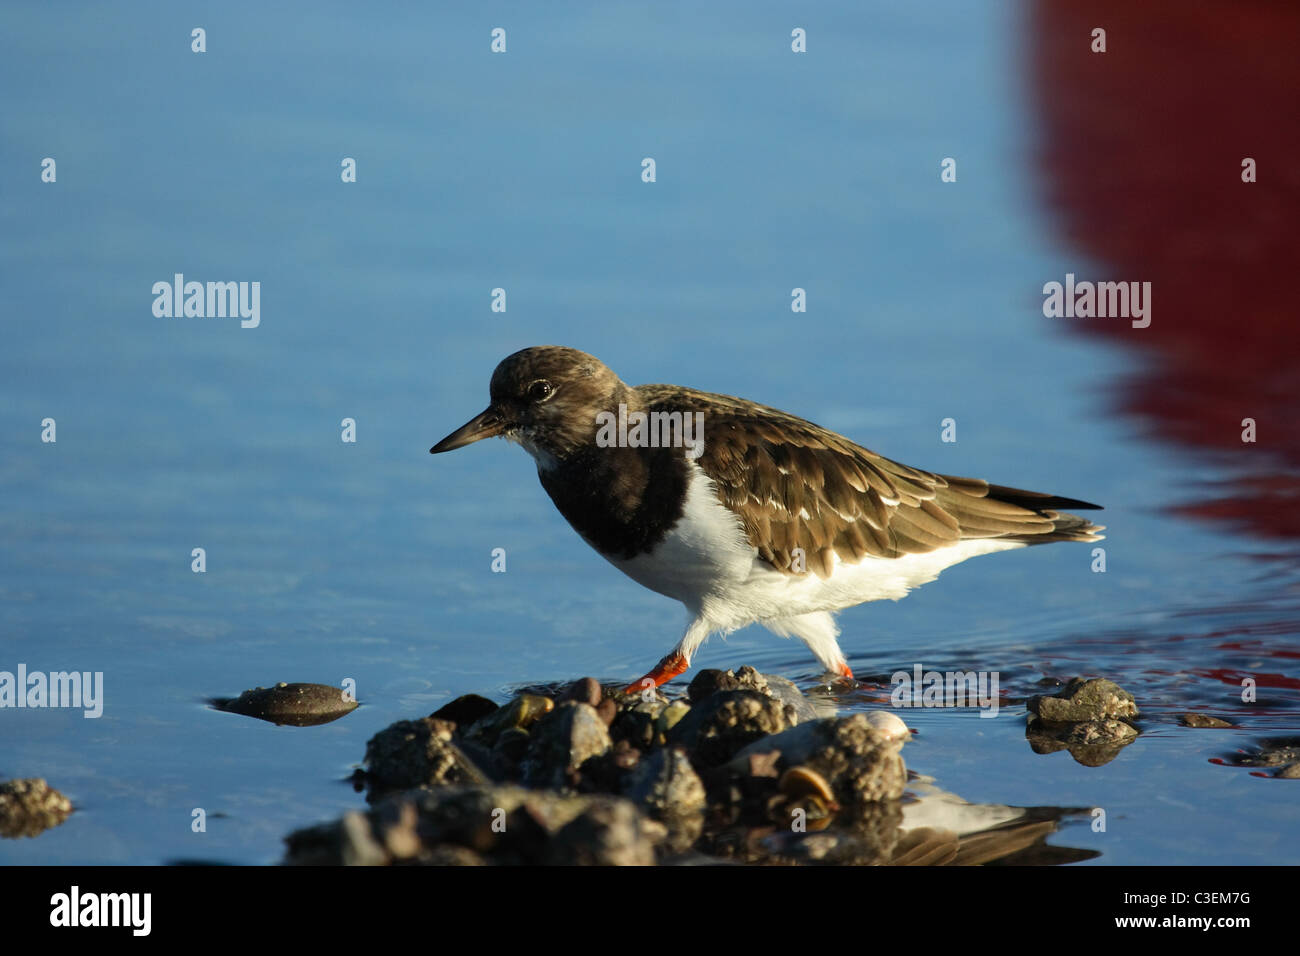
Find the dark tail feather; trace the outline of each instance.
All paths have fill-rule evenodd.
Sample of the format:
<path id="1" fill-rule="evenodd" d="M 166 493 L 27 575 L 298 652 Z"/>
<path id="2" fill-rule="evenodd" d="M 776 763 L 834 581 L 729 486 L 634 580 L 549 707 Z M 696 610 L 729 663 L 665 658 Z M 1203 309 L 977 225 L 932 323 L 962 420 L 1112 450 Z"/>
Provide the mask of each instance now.
<path id="1" fill-rule="evenodd" d="M 1102 506 L 1075 499 L 990 484 L 987 497 L 1036 511 L 1043 511 L 1049 509 L 1074 508 L 1080 509 L 1103 510 Z"/>
<path id="2" fill-rule="evenodd" d="M 1102 506 L 1070 498 L 994 485 L 989 485 L 988 497 L 1034 511 L 1052 520 L 1055 527 L 1053 531 L 1042 534 L 1016 536 L 1011 539 L 1033 544 L 1062 541 L 1091 542 L 1102 540 L 1105 526 L 1096 524 L 1084 517 L 1055 510 L 1059 508 L 1072 508 L 1102 510 Z"/>

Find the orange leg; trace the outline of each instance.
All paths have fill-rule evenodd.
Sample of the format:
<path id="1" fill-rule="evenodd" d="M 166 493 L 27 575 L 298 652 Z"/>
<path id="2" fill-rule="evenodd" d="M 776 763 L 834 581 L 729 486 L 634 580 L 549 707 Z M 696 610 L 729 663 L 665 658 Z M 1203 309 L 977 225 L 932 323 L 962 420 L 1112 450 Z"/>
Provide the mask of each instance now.
<path id="1" fill-rule="evenodd" d="M 851 680 L 855 679 L 853 674 L 847 663 L 843 663 L 840 668 L 839 675 L 844 678 Z"/>
<path id="2" fill-rule="evenodd" d="M 625 688 L 623 692 L 629 694 L 638 693 L 651 688 L 659 686 L 685 672 L 689 667 L 689 662 L 681 653 L 673 652 L 665 657 L 646 675 L 631 685 Z"/>

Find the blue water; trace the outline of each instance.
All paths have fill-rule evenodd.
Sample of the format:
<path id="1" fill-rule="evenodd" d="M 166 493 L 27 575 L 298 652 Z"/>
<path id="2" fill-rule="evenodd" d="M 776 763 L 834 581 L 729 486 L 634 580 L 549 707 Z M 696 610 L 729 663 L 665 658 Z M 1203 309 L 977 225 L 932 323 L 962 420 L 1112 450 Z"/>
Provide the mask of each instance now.
<path id="1" fill-rule="evenodd" d="M 0 777 L 46 777 L 78 806 L 68 823 L 33 840 L 0 840 L 0 861 L 15 863 L 275 862 L 286 832 L 362 804 L 344 782 L 377 729 L 471 691 L 503 699 L 519 685 L 589 675 L 635 679 L 679 638 L 683 610 L 616 573 L 554 511 L 522 450 L 493 441 L 432 459 L 428 447 L 483 408 L 495 362 L 528 344 L 567 344 L 596 354 L 630 383 L 668 381 L 752 398 L 807 417 L 910 465 L 1103 502 L 1107 573 L 1092 573 L 1091 545 L 1052 545 L 970 561 L 904 600 L 845 611 L 843 647 L 860 675 L 928 667 L 996 669 L 1013 698 L 1037 692 L 1041 676 L 1107 675 L 1134 693 L 1147 718 L 1140 739 L 1100 769 L 1029 751 L 1019 704 L 990 721 L 969 710 L 909 711 L 908 763 L 972 802 L 1106 808 L 1107 832 L 1072 823 L 1052 841 L 1101 852 L 1095 863 L 1300 863 L 1295 785 L 1209 762 L 1261 737 L 1300 733 L 1295 649 L 1300 593 L 1293 546 L 1167 513 L 1227 467 L 1151 438 L 1107 402 L 1113 383 L 1140 367 L 1141 355 L 1066 333 L 1041 313 L 1041 285 L 1081 266 L 1031 188 L 1034 123 L 1020 60 L 1026 24 L 1017 6 L 950 3 L 882 10 L 836 2 L 810 16 L 777 4 L 450 8 L 385 12 L 326 2 L 306 14 L 232 2 L 196 15 L 167 4 L 6 5 L 1 16 L 3 327 L 0 342 L 0 669 L 103 671 L 103 717 L 67 710 L 0 710 Z M 204 700 L 281 680 L 338 683 L 350 677 L 364 706 L 341 721 L 288 729 L 213 711 Z M 155 318 L 151 286 L 180 272 L 194 280 L 261 282 L 261 325 L 244 330 L 236 318 Z M 696 667 L 758 666 L 814 687 L 818 669 L 804 647 L 753 627 L 703 647 Z M 1285 676 L 1253 706 L 1211 672 L 1235 669 Z M 1239 730 L 1184 730 L 1174 717 L 1193 707 L 1236 719 Z M 939 160 L 958 157 L 958 183 L 940 183 Z M 507 28 L 508 53 L 491 55 L 489 30 Z M 790 52 L 791 27 L 807 28 L 809 53 Z M 340 182 L 342 157 L 357 159 L 358 182 Z M 792 288 L 807 289 L 808 313 L 790 312 Z M 192 27 L 207 29 L 207 53 L 190 52 Z M 57 160 L 57 183 L 40 182 L 42 158 Z M 656 159 L 657 182 L 641 182 L 642 158 Z M 957 443 L 939 440 L 946 417 L 957 419 Z M 57 421 L 57 443 L 41 442 L 42 419 Z M 357 442 L 340 441 L 342 419 L 356 419 Z M 489 570 L 496 547 L 507 550 L 507 573 Z M 507 290 L 507 312 L 490 311 L 496 287 Z M 191 572 L 191 549 L 202 547 L 208 570 Z M 206 833 L 191 832 L 195 807 L 208 814 Z M 879 706 L 865 690 L 844 707 Z"/>

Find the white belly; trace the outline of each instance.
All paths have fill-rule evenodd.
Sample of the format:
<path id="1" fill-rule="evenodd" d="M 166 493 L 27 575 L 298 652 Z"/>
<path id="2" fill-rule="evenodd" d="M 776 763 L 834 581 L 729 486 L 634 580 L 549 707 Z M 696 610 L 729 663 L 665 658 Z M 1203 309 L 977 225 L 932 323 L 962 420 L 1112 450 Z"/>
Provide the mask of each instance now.
<path id="1" fill-rule="evenodd" d="M 1026 546 L 1022 543 L 992 539 L 972 539 L 937 551 L 891 559 L 868 557 L 853 564 L 836 559 L 832 574 L 824 580 L 811 572 L 798 575 L 783 574 L 759 559 L 757 549 L 748 543 L 738 518 L 721 504 L 711 480 L 693 462 L 683 516 L 651 553 L 631 559 L 610 559 L 613 564 L 643 586 L 682 602 L 693 615 L 707 618 L 716 630 L 730 631 L 754 622 L 772 621 L 809 613 L 838 610 L 872 600 L 903 598 L 911 589 L 935 579 L 942 570 L 971 557 Z"/>

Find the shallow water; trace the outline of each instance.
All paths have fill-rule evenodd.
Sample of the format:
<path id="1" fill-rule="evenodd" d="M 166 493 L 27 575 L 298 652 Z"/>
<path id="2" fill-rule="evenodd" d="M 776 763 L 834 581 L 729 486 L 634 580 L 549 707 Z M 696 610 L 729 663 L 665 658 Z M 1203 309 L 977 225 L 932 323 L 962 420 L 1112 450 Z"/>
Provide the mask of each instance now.
<path id="1" fill-rule="evenodd" d="M 70 7 L 56 22 L 37 9 L 5 8 L 0 53 L 7 109 L 0 420 L 0 669 L 103 671 L 103 717 L 62 709 L 0 711 L 0 777 L 44 777 L 77 804 L 70 821 L 36 839 L 0 841 L 0 860 L 13 863 L 275 862 L 286 832 L 363 804 L 345 781 L 375 731 L 471 691 L 503 699 L 519 686 L 582 676 L 632 680 L 674 644 L 684 622 L 681 607 L 619 576 L 553 510 L 521 450 L 495 441 L 431 459 L 428 446 L 483 408 L 493 365 L 515 348 L 554 342 L 592 351 L 629 382 L 670 381 L 751 398 L 800 414 L 905 463 L 1104 503 L 1106 573 L 1094 573 L 1092 546 L 1059 544 L 971 560 L 906 598 L 844 612 L 842 645 L 859 677 L 924 669 L 997 671 L 1004 703 L 992 720 L 969 708 L 908 710 L 907 765 L 972 803 L 1106 810 L 1106 831 L 1071 816 L 1049 842 L 1098 853 L 1088 864 L 1300 863 L 1296 782 L 1264 778 L 1229 759 L 1264 738 L 1300 736 L 1300 576 L 1296 559 L 1294 409 L 1294 332 L 1257 344 L 1245 332 L 1188 342 L 1207 290 L 1159 284 L 1150 329 L 1043 317 L 1041 286 L 1067 274 L 1149 280 L 1162 265 L 1099 241 L 1080 205 L 1101 202 L 1120 235 L 1152 219 L 1144 207 L 1087 192 L 1105 170 L 1052 162 L 1054 85 L 1071 61 L 1037 59 L 1061 27 L 1057 5 L 943 4 L 873 13 L 845 2 L 808 21 L 809 53 L 789 52 L 790 17 L 777 8 L 656 6 L 656 12 L 507 8 L 508 54 L 490 55 L 487 21 L 469 12 L 391 14 L 374 23 L 347 5 L 323 5 L 308 19 L 236 3 L 206 17 L 208 53 L 189 52 L 190 22 L 163 4 Z M 1115 679 L 1142 707 L 1141 736 L 1101 768 L 1031 751 L 1024 734 L 1024 698 L 1077 674 Z M 354 679 L 362 708 L 319 728 L 278 727 L 212 710 L 204 701 L 281 680 L 334 683 Z M 153 317 L 151 285 L 178 272 L 199 280 L 260 280 L 262 321 Z M 695 667 L 757 666 L 825 696 L 806 648 L 752 628 L 704 645 Z M 1198 353 L 1245 374 L 1195 390 L 1168 371 Z M 1261 421 L 1258 444 L 1229 440 L 1210 400 Z M 872 682 L 835 700 L 845 710 L 887 706 L 889 687 Z M 1233 720 L 1231 730 L 1187 730 L 1176 717 L 1195 708 Z M 1211 243 L 1207 258 L 1231 278 L 1247 259 Z M 357 157 L 358 183 L 339 183 L 341 157 Z M 958 183 L 939 183 L 942 157 L 958 157 Z M 791 288 L 808 289 L 808 314 L 790 313 Z M 38 181 L 44 156 L 57 158 L 57 183 Z M 642 157 L 656 158 L 658 182 L 640 182 Z M 494 287 L 507 289 L 508 312 L 489 311 Z M 357 420 L 357 443 L 339 441 L 344 417 Z M 57 420 L 57 443 L 40 442 L 44 418 Z M 190 571 L 194 547 L 206 548 L 207 572 Z M 496 547 L 507 550 L 507 573 L 489 570 Z M 941 442 L 941 420 L 953 417 L 958 441 Z M 1258 700 L 1242 703 L 1242 678 L 1258 683 Z M 191 832 L 194 809 L 207 812 L 207 832 Z"/>

